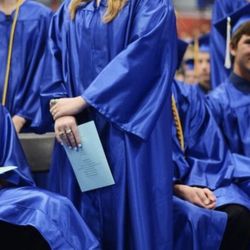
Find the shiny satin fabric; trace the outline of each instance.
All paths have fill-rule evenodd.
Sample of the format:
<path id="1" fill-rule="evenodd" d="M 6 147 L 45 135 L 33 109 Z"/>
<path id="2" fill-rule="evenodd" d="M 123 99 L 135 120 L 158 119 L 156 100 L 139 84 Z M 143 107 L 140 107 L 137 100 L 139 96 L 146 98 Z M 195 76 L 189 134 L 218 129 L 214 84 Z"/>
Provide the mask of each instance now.
<path id="1" fill-rule="evenodd" d="M 173 125 L 173 159 L 175 168 L 174 180 L 187 185 L 203 187 L 207 187 L 213 191 L 216 197 L 216 207 L 228 204 L 240 204 L 250 209 L 249 183 L 250 177 L 250 173 L 249 169 L 250 159 L 236 154 L 231 154 L 226 145 L 223 137 L 210 111 L 206 105 L 203 98 L 195 86 L 186 85 L 182 83 L 173 82 L 173 90 L 183 127 L 185 149 L 184 154 L 181 150 L 177 139 L 175 127 Z M 204 225 L 204 232 L 210 230 L 211 244 L 214 244 L 213 248 L 209 248 L 211 245 L 206 249 L 218 249 L 220 240 L 222 238 L 227 218 L 217 211 L 212 211 L 205 209 L 193 215 L 186 207 L 188 204 L 177 203 L 176 207 L 184 213 L 183 218 L 174 214 L 174 221 L 180 219 L 183 223 L 189 223 L 189 231 L 180 227 L 175 228 L 175 235 L 180 237 L 177 242 L 176 250 L 185 241 L 190 242 L 190 249 L 205 249 L 207 248 L 200 248 L 199 238 L 207 237 L 207 235 L 201 233 L 198 226 Z M 186 212 L 190 215 L 187 222 L 185 220 Z M 204 220 L 211 220 L 210 224 L 205 225 Z M 190 238 L 190 231 L 193 232 L 194 238 Z"/>
<path id="2" fill-rule="evenodd" d="M 31 226 L 35 227 L 49 244 L 52 249 L 64 250 L 100 249 L 98 242 L 80 216 L 70 201 L 64 197 L 52 193 L 35 187 L 29 173 L 29 168 L 26 162 L 14 129 L 11 123 L 11 118 L 8 112 L 0 104 L 0 130 L 1 134 L 0 141 L 0 166 L 13 165 L 18 166 L 18 169 L 1 176 L 1 179 L 8 182 L 8 186 L 0 188 L 0 220 L 13 224 L 21 226 Z"/>
<path id="3" fill-rule="evenodd" d="M 0 161 L 0 166 L 18 166 L 17 170 L 10 171 L 0 176 L 8 182 L 18 186 L 22 186 L 24 185 L 31 186 L 35 186 L 30 174 L 29 167 L 24 156 L 19 140 L 17 138 L 15 130 L 13 127 L 10 115 L 4 107 L 0 105 Z"/>
<path id="4" fill-rule="evenodd" d="M 173 155 L 175 162 L 180 163 L 175 170 L 176 170 L 175 177 L 178 180 L 185 180 L 186 185 L 201 186 L 206 186 L 213 190 L 219 186 L 228 184 L 232 175 L 233 169 L 231 162 L 231 155 L 224 143 L 223 137 L 210 111 L 207 107 L 197 87 L 175 82 L 173 86 L 173 93 L 176 99 L 178 109 L 183 128 L 185 149 L 184 154 L 180 155 L 179 154 Z M 173 130 L 174 139 L 175 141 L 175 127 Z M 178 153 L 178 148 L 176 148 L 176 149 Z"/>
<path id="5" fill-rule="evenodd" d="M 227 220 L 227 214 L 223 212 L 202 208 L 190 203 L 191 202 L 186 201 L 174 196 L 173 200 L 174 226 L 174 250 L 184 250 L 182 249 L 191 250 L 215 250 L 219 249 L 224 231 L 226 226 Z"/>
<path id="6" fill-rule="evenodd" d="M 39 113 L 40 102 L 39 93 L 40 80 L 37 76 L 38 68 L 44 52 L 50 20 L 52 13 L 48 8 L 43 5 L 29 0 L 23 2 L 20 8 L 15 31 L 13 46 L 10 69 L 9 81 L 7 95 L 6 106 L 11 114 L 11 116 L 18 115 L 26 119 L 28 130 L 37 129 L 38 125 L 34 120 Z M 8 53 L 10 32 L 15 12 L 8 16 L 4 13 L 0 11 L 0 59 L 1 63 L 0 72 L 0 99 L 2 100 L 6 70 Z"/>
<path id="7" fill-rule="evenodd" d="M 231 1 L 225 0 L 217 0 L 214 4 L 212 14 L 212 21 L 210 41 L 211 65 L 211 76 L 212 88 L 216 87 L 221 83 L 229 76 L 230 73 L 231 72 L 224 67 L 225 58 L 226 44 L 226 38 L 222 37 L 222 35 L 216 29 L 213 24 L 222 19 L 227 15 L 233 12 L 244 5 L 249 1 L 245 0 L 235 0 Z"/>
<path id="8" fill-rule="evenodd" d="M 250 102 L 250 93 L 249 82 L 233 74 L 227 79 L 227 80 L 212 92 L 208 95 L 207 102 L 214 116 L 217 123 L 221 129 L 224 136 L 226 142 L 231 152 L 250 157 L 250 108 L 249 110 Z"/>
<path id="9" fill-rule="evenodd" d="M 90 115 L 95 121 L 116 185 L 88 192 L 81 193 L 78 185 L 72 172 L 72 168 L 61 145 L 56 144 L 51 171 L 51 189 L 69 197 L 102 244 L 103 249 L 115 250 L 144 249 L 172 249 L 172 175 L 171 152 L 171 113 L 170 98 L 171 84 L 176 66 L 176 37 L 175 20 L 172 3 L 167 0 L 145 1 L 129 0 L 118 16 L 110 24 L 106 24 L 101 21 L 106 7 L 106 1 L 101 1 L 100 6 L 96 6 L 94 0 L 82 5 L 77 11 L 74 23 L 69 19 L 68 2 L 64 3 L 52 20 L 49 39 L 50 53 L 45 64 L 49 66 L 45 75 L 41 93 L 43 106 L 43 110 L 48 112 L 48 100 L 64 96 L 83 96 L 91 106 Z M 46 114 L 45 119 L 52 116 Z"/>

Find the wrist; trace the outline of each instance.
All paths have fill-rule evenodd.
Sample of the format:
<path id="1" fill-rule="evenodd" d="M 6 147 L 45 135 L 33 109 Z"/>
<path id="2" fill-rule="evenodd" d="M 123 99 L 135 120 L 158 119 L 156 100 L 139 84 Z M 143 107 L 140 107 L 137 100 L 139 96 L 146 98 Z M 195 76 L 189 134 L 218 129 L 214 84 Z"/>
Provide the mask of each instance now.
<path id="1" fill-rule="evenodd" d="M 89 106 L 85 99 L 81 96 L 77 96 L 79 97 L 75 97 L 78 107 L 80 107 L 80 109 L 81 111 L 88 107 Z"/>
<path id="2" fill-rule="evenodd" d="M 173 190 L 175 195 L 179 196 L 183 196 L 186 185 L 180 184 L 176 184 L 175 183 L 174 188 Z"/>

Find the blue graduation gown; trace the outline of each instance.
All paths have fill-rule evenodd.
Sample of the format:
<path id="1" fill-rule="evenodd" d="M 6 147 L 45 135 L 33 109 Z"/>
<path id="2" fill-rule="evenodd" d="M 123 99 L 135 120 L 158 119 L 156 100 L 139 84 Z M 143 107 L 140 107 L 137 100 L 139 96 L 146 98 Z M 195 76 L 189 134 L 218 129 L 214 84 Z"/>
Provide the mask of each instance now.
<path id="1" fill-rule="evenodd" d="M 109 24 L 102 23 L 102 19 L 106 6 L 106 1 L 101 1 L 100 6 L 96 6 L 94 0 L 84 4 L 78 9 L 74 22 L 70 20 L 68 10 L 68 2 L 64 3 L 52 20 L 49 39 L 50 53 L 47 57 L 46 65 L 52 64 L 47 70 L 42 88 L 42 97 L 43 109 L 48 111 L 48 100 L 64 96 L 83 96 L 91 106 L 90 113 L 96 125 L 116 184 L 112 186 L 85 193 L 81 193 L 64 150 L 60 145 L 56 143 L 51 172 L 51 186 L 52 190 L 62 193 L 72 200 L 87 223 L 101 242 L 104 249 L 114 250 L 127 249 L 172 249 L 172 175 L 171 152 L 171 119 L 170 98 L 171 84 L 176 66 L 176 35 L 174 11 L 171 1 L 165 0 L 145 1 L 130 0 L 115 19 Z"/>
<path id="2" fill-rule="evenodd" d="M 40 80 L 36 74 L 42 57 L 44 52 L 50 20 L 52 13 L 50 9 L 39 3 L 30 0 L 26 0 L 20 7 L 18 18 L 15 31 L 9 77 L 9 82 L 6 102 L 6 106 L 12 116 L 19 115 L 27 120 L 27 127 L 37 129 L 38 125 L 34 120 L 38 112 L 40 106 L 39 95 Z M 9 16 L 0 11 L 0 59 L 1 63 L 0 72 L 0 100 L 2 101 L 7 62 L 9 42 L 11 29 L 14 17 L 15 11 Z"/>
<path id="3" fill-rule="evenodd" d="M 175 167 L 174 181 L 193 186 L 207 187 L 213 191 L 217 199 L 216 206 L 217 207 L 227 204 L 240 204 L 250 209 L 249 183 L 250 177 L 250 171 L 248 171 L 250 160 L 235 154 L 232 155 L 225 144 L 223 137 L 210 111 L 203 100 L 203 98 L 194 86 L 190 86 L 180 83 L 174 83 L 173 88 L 173 93 L 176 99 L 178 109 L 183 128 L 185 147 L 184 154 L 180 148 L 177 139 L 176 130 L 173 126 L 173 159 Z M 180 242 L 190 241 L 190 248 L 201 249 L 199 246 L 200 238 L 204 238 L 204 243 L 207 236 L 205 232 L 204 236 L 199 230 L 200 224 L 196 222 L 199 218 L 202 224 L 207 218 L 211 218 L 211 223 L 205 226 L 204 232 L 209 231 L 212 241 L 210 244 L 214 244 L 213 248 L 209 245 L 203 247 L 202 249 L 218 249 L 221 238 L 223 234 L 227 218 L 227 216 L 215 211 L 212 214 L 209 210 L 203 209 L 200 216 L 199 211 L 192 213 L 187 210 L 188 215 L 197 214 L 188 218 L 189 224 L 193 226 L 194 236 L 191 241 L 186 239 L 189 231 L 184 231 L 187 235 L 178 233 L 183 228 L 176 229 Z M 180 217 L 181 222 L 183 217 Z"/>
<path id="4" fill-rule="evenodd" d="M 214 250 L 219 249 L 225 228 L 227 220 L 227 214 L 223 212 L 202 208 L 191 203 L 174 196 L 173 200 L 174 226 L 174 250 Z"/>
<path id="5" fill-rule="evenodd" d="M 197 89 L 197 90 L 201 96 L 205 98 L 207 94 L 209 91 L 205 90 L 202 86 L 202 85 L 198 83 L 194 85 Z"/>
<path id="6" fill-rule="evenodd" d="M 71 202 L 66 198 L 35 187 L 30 175 L 28 166 L 25 160 L 22 150 L 11 122 L 11 118 L 8 112 L 0 105 L 0 166 L 6 166 L 11 165 L 18 166 L 17 170 L 10 171 L 5 174 L 1 175 L 1 180 L 8 181 L 8 186 L 0 188 L 0 220 L 13 224 L 21 226 L 33 226 L 38 230 L 53 250 L 67 250 L 100 249 L 97 241 L 76 210 Z"/>
<path id="7" fill-rule="evenodd" d="M 225 58 L 226 44 L 225 39 L 217 30 L 214 25 L 218 21 L 225 17 L 226 15 L 231 13 L 243 6 L 249 1 L 246 0 L 216 0 L 213 6 L 212 15 L 211 37 L 210 35 L 211 59 L 211 76 L 212 88 L 214 88 L 224 81 L 228 76 L 230 72 L 224 66 Z"/>
<path id="8" fill-rule="evenodd" d="M 232 73 L 230 77 L 222 84 L 208 95 L 207 101 L 210 108 L 225 138 L 225 140 L 229 147 L 232 152 L 250 157 L 250 112 L 249 108 L 250 104 L 250 93 L 249 82 L 243 79 Z"/>
<path id="9" fill-rule="evenodd" d="M 181 150 L 177 137 L 176 128 L 174 124 L 172 132 L 173 148 L 174 178 L 174 182 L 179 182 L 187 185 L 202 186 L 206 187 L 208 184 L 206 181 L 206 167 L 212 164 L 207 151 L 203 152 L 194 151 L 193 144 L 189 140 L 193 138 L 193 143 L 199 144 L 199 141 L 206 131 L 200 124 L 210 120 L 205 118 L 206 109 L 204 108 L 202 99 L 204 98 L 199 86 L 189 85 L 175 81 L 174 81 L 172 89 L 176 102 L 182 125 L 184 134 L 185 152 Z M 227 221 L 227 216 L 225 213 L 208 209 L 202 208 L 174 196 L 173 202 L 174 204 L 174 250 L 182 250 L 184 247 L 188 250 L 200 250 L 219 249 Z M 200 153 L 204 154 L 204 159 L 199 159 Z M 219 165 L 223 160 L 218 160 Z M 214 184 L 214 179 L 209 184 Z M 204 179 L 202 182 L 197 178 Z M 196 171 L 198 167 L 199 172 Z M 203 148 L 199 150 L 205 150 Z"/>

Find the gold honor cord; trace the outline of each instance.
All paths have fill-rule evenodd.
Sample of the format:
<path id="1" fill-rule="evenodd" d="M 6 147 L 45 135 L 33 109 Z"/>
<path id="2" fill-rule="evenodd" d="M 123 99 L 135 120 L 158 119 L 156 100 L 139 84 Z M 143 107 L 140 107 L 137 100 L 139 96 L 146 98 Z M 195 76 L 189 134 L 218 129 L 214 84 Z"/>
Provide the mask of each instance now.
<path id="1" fill-rule="evenodd" d="M 184 138 L 182 126 L 178 110 L 177 108 L 175 99 L 173 95 L 172 96 L 172 107 L 173 117 L 177 132 L 177 136 L 182 150 L 184 151 Z"/>
<path id="2" fill-rule="evenodd" d="M 8 50 L 8 54 L 6 70 L 5 77 L 3 93 L 2 98 L 2 105 L 5 106 L 6 102 L 7 93 L 9 81 L 10 69 L 11 59 L 12 55 L 13 45 L 15 30 L 16 25 L 20 7 L 23 1 L 22 0 L 18 0 L 17 3 L 16 11 L 14 17 L 13 23 L 12 24 L 10 37 Z"/>

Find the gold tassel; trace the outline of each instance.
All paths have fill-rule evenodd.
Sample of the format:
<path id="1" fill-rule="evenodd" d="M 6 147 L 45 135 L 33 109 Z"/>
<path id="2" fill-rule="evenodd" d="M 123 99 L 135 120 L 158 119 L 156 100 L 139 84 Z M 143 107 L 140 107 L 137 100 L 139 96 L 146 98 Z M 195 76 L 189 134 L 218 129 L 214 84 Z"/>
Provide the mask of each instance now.
<path id="1" fill-rule="evenodd" d="M 179 114 L 176 103 L 174 96 L 172 94 L 172 109 L 174 122 L 176 127 L 178 140 L 180 144 L 182 150 L 183 152 L 185 147 L 184 142 L 184 138 L 182 126 Z"/>
<path id="2" fill-rule="evenodd" d="M 18 0 L 17 2 L 17 6 L 13 22 L 12 24 L 10 37 L 9 44 L 8 53 L 6 69 L 4 85 L 3 93 L 2 98 L 2 105 L 5 106 L 6 102 L 8 87 L 9 81 L 10 69 L 11 61 L 13 46 L 14 37 L 17 20 L 17 19 L 19 12 L 20 7 L 23 1 L 22 0 Z"/>

